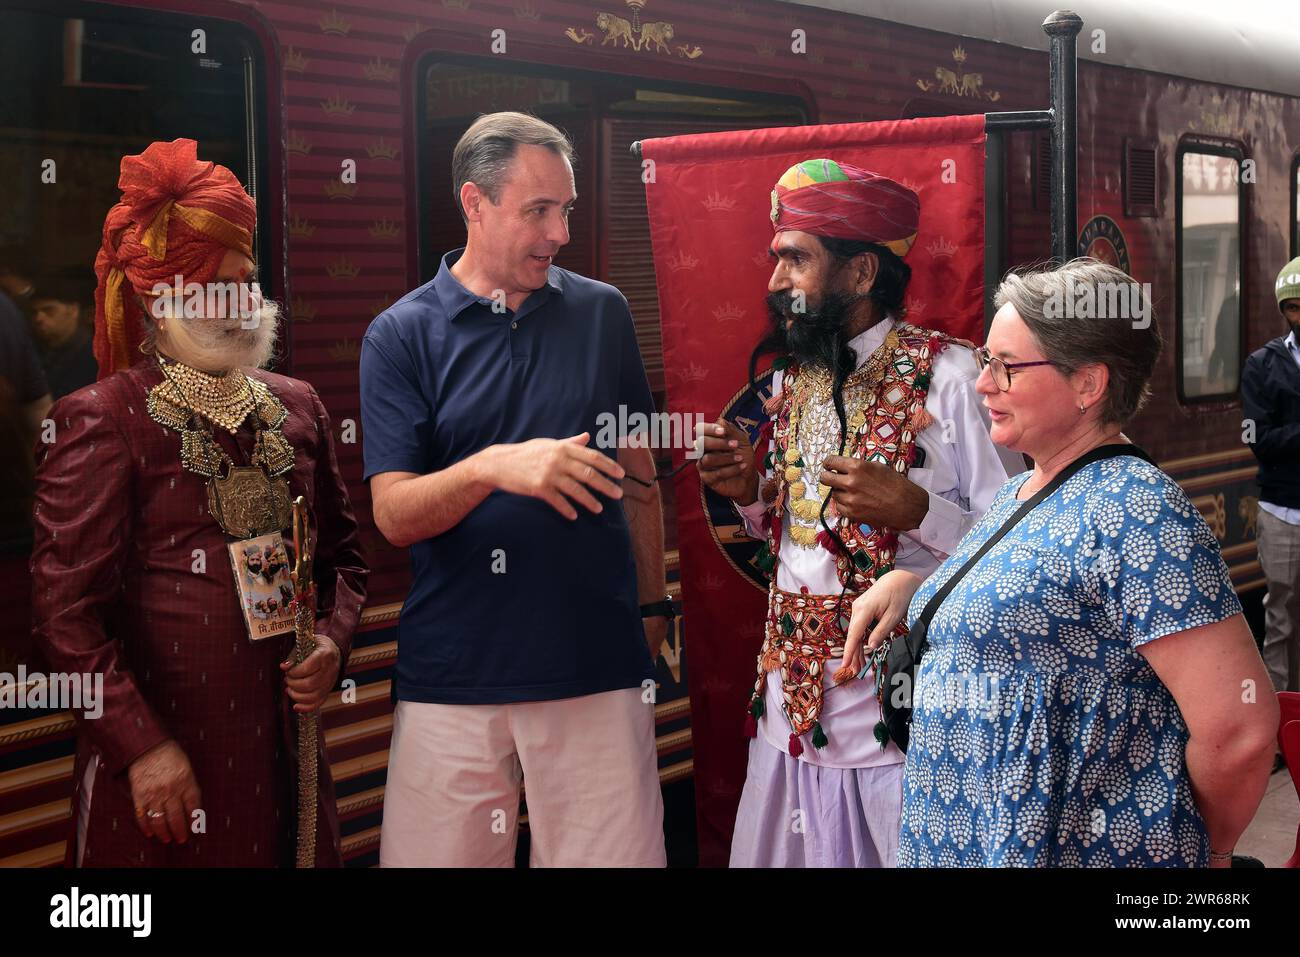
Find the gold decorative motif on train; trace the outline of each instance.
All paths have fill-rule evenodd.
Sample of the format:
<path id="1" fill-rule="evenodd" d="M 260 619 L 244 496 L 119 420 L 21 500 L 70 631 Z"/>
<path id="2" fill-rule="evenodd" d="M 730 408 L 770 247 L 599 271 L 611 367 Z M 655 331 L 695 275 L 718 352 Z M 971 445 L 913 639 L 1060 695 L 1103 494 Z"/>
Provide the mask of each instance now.
<path id="1" fill-rule="evenodd" d="M 704 53 L 699 45 L 676 42 L 675 25 L 666 21 L 641 21 L 641 11 L 647 6 L 648 0 L 624 0 L 631 13 L 630 18 L 605 11 L 597 12 L 594 25 L 603 35 L 598 46 L 612 45 L 615 50 L 644 51 L 695 60 Z M 569 26 L 564 33 L 575 43 L 595 46 L 596 33 L 584 28 Z"/>
<path id="2" fill-rule="evenodd" d="M 983 77 L 981 73 L 960 71 L 967 59 L 967 54 L 962 46 L 958 45 L 951 53 L 956 68 L 937 66 L 934 71 L 934 79 L 917 78 L 916 83 L 917 87 L 924 92 L 934 92 L 962 97 L 971 97 L 997 102 L 1001 96 L 1000 92 L 983 89 Z"/>
<path id="3" fill-rule="evenodd" d="M 1243 523 L 1243 539 L 1247 539 L 1257 537 L 1257 525 L 1259 506 L 1259 499 L 1254 496 L 1242 496 L 1238 503 L 1238 513 Z"/>
<path id="4" fill-rule="evenodd" d="M 1224 496 L 1221 492 L 1190 498 L 1191 504 L 1201 512 L 1202 516 L 1218 541 L 1222 542 L 1226 536 L 1226 512 Z"/>

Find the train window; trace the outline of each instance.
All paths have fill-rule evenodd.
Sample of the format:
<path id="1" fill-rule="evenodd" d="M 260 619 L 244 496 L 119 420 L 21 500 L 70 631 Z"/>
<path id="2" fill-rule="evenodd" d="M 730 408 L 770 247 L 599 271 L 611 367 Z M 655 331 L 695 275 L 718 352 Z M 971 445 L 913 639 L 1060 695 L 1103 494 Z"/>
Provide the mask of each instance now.
<path id="1" fill-rule="evenodd" d="M 1244 155 L 1236 147 L 1198 142 L 1179 146 L 1176 209 L 1178 299 L 1176 340 L 1179 399 L 1185 402 L 1232 398 L 1238 390 L 1242 351 L 1242 269 L 1241 250 L 1244 216 L 1244 195 L 1239 178 Z"/>
<path id="2" fill-rule="evenodd" d="M 1291 253 L 1292 259 L 1300 255 L 1300 154 L 1297 155 L 1293 163 L 1291 182 L 1291 206 L 1292 232 Z"/>
<path id="3" fill-rule="evenodd" d="M 262 63 L 250 33 L 229 22 L 125 9 L 101 4 L 23 0 L 6 3 L 0 42 L 0 112 L 4 149 L 0 151 L 0 179 L 8 188 L 0 212 L 0 285 L 22 309 L 34 290 L 57 287 L 79 300 L 84 331 L 92 322 L 93 266 L 106 213 L 119 198 L 118 182 L 121 157 L 141 152 L 151 141 L 184 137 L 198 140 L 200 157 L 226 165 L 255 191 L 260 167 Z M 20 621 L 12 633 L 26 635 L 25 555 L 30 548 L 31 457 L 4 446 L 0 458 L 0 570 L 15 569 L 0 576 L 0 614 L 6 622 Z M 258 229 L 263 281 L 275 295 L 273 243 Z M 11 433 L 4 428 L 12 409 L 0 408 L 0 446 Z M 9 647 L 8 637 L 0 648 L 0 661 L 24 654 Z M 59 380 L 62 392 L 89 383 Z M 44 344 L 26 327 L 38 357 Z"/>

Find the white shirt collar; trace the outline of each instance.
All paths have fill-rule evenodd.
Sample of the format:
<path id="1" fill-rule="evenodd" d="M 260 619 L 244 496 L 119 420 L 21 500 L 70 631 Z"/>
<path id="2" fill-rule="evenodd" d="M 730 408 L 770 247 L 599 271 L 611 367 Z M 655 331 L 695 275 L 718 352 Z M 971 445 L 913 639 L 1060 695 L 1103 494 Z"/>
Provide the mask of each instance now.
<path id="1" fill-rule="evenodd" d="M 1286 345 L 1289 350 L 1296 350 L 1300 349 L 1298 345 L 1295 331 L 1293 329 L 1284 340 L 1284 345 Z"/>
<path id="2" fill-rule="evenodd" d="M 848 344 L 854 351 L 856 359 L 855 367 L 861 367 L 866 361 L 883 343 L 889 331 L 897 325 L 891 313 L 883 319 L 850 340 Z"/>

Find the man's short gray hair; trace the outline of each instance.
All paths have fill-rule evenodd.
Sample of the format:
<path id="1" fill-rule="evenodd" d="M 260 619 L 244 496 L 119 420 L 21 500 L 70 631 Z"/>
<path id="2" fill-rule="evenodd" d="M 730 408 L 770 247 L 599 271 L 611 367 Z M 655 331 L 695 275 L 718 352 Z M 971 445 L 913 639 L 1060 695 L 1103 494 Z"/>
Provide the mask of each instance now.
<path id="1" fill-rule="evenodd" d="M 1162 339 L 1146 289 L 1117 267 L 1085 256 L 1055 268 L 1047 267 L 1007 273 L 997 291 L 994 303 L 999 309 L 1010 303 L 1028 327 L 1048 358 L 1067 374 L 1093 362 L 1105 365 L 1109 372 L 1108 390 L 1101 408 L 1101 421 L 1125 425 L 1142 407 L 1150 395 L 1149 382 L 1162 347 Z M 1082 303 L 1092 303 L 1086 310 L 1077 307 Z"/>
<path id="2" fill-rule="evenodd" d="M 575 158 L 572 144 L 564 133 L 552 124 L 526 113 L 507 111 L 482 115 L 467 129 L 453 149 L 452 168 L 455 203 L 464 220 L 468 221 L 461 200 L 461 189 L 466 182 L 473 182 L 494 204 L 499 202 L 507 170 L 520 144 L 542 146 L 563 157 L 573 166 Z"/>

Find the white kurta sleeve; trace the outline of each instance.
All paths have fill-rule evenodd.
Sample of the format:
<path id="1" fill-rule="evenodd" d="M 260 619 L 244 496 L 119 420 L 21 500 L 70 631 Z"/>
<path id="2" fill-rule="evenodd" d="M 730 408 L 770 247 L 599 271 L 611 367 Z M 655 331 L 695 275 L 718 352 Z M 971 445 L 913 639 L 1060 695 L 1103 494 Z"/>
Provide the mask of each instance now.
<path id="1" fill-rule="evenodd" d="M 761 496 L 761 489 L 774 473 L 773 468 L 763 468 L 762 463 L 758 463 L 760 496 L 751 505 L 743 506 L 733 502 L 734 508 L 741 518 L 746 534 L 753 538 L 763 539 L 767 537 L 769 525 L 768 510 Z M 779 370 L 774 372 L 771 386 L 774 395 L 780 392 L 783 380 L 783 372 Z"/>

